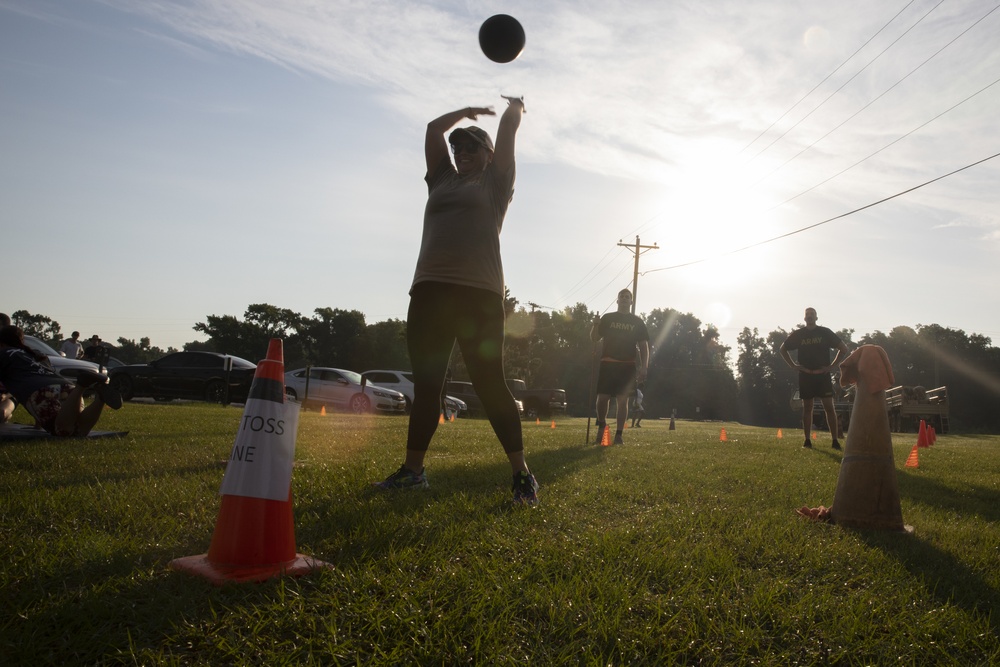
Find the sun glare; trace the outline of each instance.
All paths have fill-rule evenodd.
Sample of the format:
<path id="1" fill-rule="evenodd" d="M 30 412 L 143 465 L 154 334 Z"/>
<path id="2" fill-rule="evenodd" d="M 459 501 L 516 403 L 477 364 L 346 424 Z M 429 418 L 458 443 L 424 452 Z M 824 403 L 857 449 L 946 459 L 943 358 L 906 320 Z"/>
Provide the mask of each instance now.
<path id="1" fill-rule="evenodd" d="M 749 262 L 742 254 L 728 256 L 733 251 L 753 244 L 772 236 L 773 230 L 765 212 L 770 204 L 767 197 L 748 183 L 751 179 L 745 172 L 723 167 L 707 155 L 702 155 L 689 161 L 679 181 L 671 186 L 665 196 L 659 236 L 668 240 L 660 245 L 669 252 L 668 265 L 696 263 L 679 271 L 683 278 L 712 286 L 723 286 L 745 281 L 755 275 L 761 266 L 761 250 L 753 250 L 754 260 Z"/>

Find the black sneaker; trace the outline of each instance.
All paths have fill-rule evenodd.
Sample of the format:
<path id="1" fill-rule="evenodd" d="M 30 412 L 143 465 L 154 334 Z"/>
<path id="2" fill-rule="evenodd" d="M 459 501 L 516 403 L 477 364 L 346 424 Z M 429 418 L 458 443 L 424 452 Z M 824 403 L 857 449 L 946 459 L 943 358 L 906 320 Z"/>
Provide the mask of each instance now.
<path id="1" fill-rule="evenodd" d="M 834 440 L 831 445 L 832 449 L 837 450 L 842 450 L 842 448 L 840 444 L 837 440 Z"/>
<path id="2" fill-rule="evenodd" d="M 400 469 L 382 481 L 373 483 L 374 486 L 384 489 L 424 489 L 430 487 L 423 469 L 420 473 L 416 473 L 401 465 Z"/>
<path id="3" fill-rule="evenodd" d="M 812 448 L 812 444 L 810 439 L 806 439 L 803 444 L 803 448 L 811 449 Z"/>
<path id="4" fill-rule="evenodd" d="M 122 397 L 118 391 L 107 383 L 103 384 L 98 384 L 96 390 L 97 395 L 101 398 L 106 406 L 114 410 L 118 410 L 122 407 L 123 403 Z"/>
<path id="5" fill-rule="evenodd" d="M 528 472 L 519 472 L 513 476 L 513 482 L 512 489 L 514 502 L 531 506 L 537 505 L 537 496 L 539 486 L 534 476 Z"/>
<path id="6" fill-rule="evenodd" d="M 106 376 L 96 372 L 85 369 L 83 369 L 78 372 L 75 383 L 78 386 L 82 388 L 87 388 L 97 384 L 105 384 L 109 381 Z"/>
<path id="7" fill-rule="evenodd" d="M 615 445 L 625 445 L 622 434 L 618 433 L 617 432 L 612 443 Z"/>

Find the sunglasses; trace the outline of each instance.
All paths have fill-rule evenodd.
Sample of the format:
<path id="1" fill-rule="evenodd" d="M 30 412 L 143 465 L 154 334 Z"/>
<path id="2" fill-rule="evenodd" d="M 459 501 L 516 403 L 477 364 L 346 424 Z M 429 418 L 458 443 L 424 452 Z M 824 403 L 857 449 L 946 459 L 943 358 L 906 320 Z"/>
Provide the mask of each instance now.
<path id="1" fill-rule="evenodd" d="M 451 147 L 453 154 L 458 155 L 462 153 L 476 154 L 481 147 L 479 144 L 471 142 L 462 142 L 460 143 L 455 143 L 451 144 Z"/>

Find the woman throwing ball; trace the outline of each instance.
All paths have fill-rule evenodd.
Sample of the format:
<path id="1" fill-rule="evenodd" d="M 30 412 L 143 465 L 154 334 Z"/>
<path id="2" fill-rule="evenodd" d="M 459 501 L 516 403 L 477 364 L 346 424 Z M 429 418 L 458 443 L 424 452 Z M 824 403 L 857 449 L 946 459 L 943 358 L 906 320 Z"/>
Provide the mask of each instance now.
<path id="1" fill-rule="evenodd" d="M 495 146 L 487 133 L 476 125 L 451 129 L 465 119 L 475 120 L 481 115 L 496 115 L 490 107 L 471 107 L 447 113 L 429 123 L 424 141 L 429 197 L 425 208 L 421 246 L 411 289 L 407 323 L 407 343 L 413 371 L 414 395 L 408 430 L 406 458 L 399 470 L 377 485 L 383 488 L 427 488 L 423 462 L 439 420 L 439 399 L 455 341 L 460 347 L 472 382 L 494 430 L 509 459 L 513 474 L 513 495 L 516 502 L 535 505 L 538 486 L 525 461 L 519 412 L 504 379 L 503 362 L 505 288 L 500 250 L 499 235 L 513 191 L 515 176 L 515 137 L 525 109 L 521 99 L 507 97 L 508 105 L 500 119 Z M 455 162 L 449 158 L 449 146 Z"/>

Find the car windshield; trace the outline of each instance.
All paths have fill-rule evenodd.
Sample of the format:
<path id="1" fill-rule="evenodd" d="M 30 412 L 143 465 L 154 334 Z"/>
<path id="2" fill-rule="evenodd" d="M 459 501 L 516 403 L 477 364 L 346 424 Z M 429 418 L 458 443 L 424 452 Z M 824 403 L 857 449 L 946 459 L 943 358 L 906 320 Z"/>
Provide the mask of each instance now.
<path id="1" fill-rule="evenodd" d="M 26 335 L 23 337 L 26 345 L 36 351 L 48 356 L 60 356 L 60 354 L 50 346 L 34 336 Z"/>
<path id="2" fill-rule="evenodd" d="M 355 384 L 360 384 L 362 380 L 361 375 L 355 372 L 341 369 L 336 370 L 343 375 L 350 383 Z"/>
<path id="3" fill-rule="evenodd" d="M 233 368 L 238 368 L 251 369 L 256 368 L 256 364 L 253 363 L 247 360 L 233 355 L 229 355 L 233 361 Z"/>

